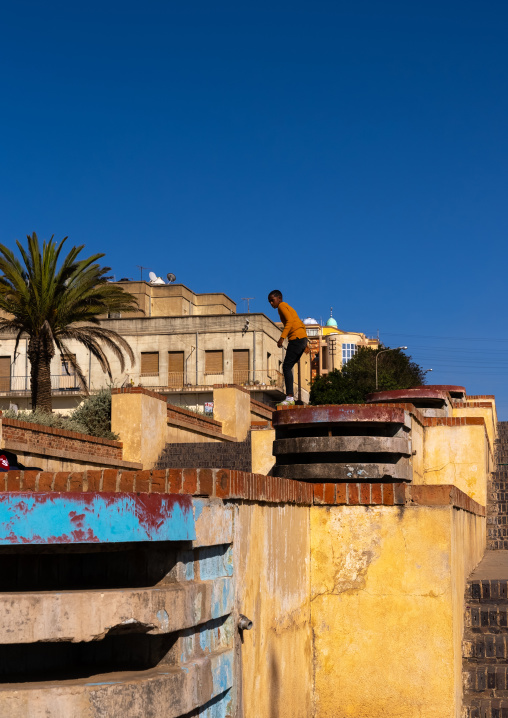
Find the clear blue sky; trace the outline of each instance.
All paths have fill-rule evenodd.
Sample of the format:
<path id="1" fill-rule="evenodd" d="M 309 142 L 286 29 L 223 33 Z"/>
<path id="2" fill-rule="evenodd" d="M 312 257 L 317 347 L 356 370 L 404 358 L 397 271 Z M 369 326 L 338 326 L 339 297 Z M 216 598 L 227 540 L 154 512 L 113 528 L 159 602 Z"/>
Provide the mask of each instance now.
<path id="1" fill-rule="evenodd" d="M 301 315 L 327 318 L 331 304 L 340 327 L 380 335 L 386 345 L 408 344 L 410 354 L 426 368 L 434 368 L 429 382 L 465 384 L 470 393 L 497 394 L 500 417 L 508 420 L 507 241 L 508 112 L 508 6 L 507 2 L 401 1 L 226 2 L 114 1 L 63 2 L 18 0 L 3 4 L 0 26 L 1 87 L 0 242 L 10 245 L 34 230 L 42 237 L 66 235 L 89 252 L 104 251 L 116 277 L 139 277 L 138 263 L 163 276 L 169 271 L 195 291 L 225 291 L 243 308 L 242 297 L 255 297 L 250 308 L 277 317 L 266 301 L 268 290 L 279 287 Z"/>

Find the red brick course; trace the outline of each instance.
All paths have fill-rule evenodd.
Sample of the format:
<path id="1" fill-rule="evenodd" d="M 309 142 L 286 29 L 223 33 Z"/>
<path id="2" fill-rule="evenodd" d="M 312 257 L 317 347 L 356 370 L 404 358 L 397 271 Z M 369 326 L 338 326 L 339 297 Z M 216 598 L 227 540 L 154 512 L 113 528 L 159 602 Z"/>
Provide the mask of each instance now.
<path id="1" fill-rule="evenodd" d="M 28 451 L 38 454 L 38 449 L 50 449 L 54 451 L 62 451 L 75 452 L 96 457 L 103 457 L 122 461 L 123 447 L 122 442 L 98 438 L 75 432 L 12 419 L 2 418 L 2 437 L 5 449 L 9 449 L 10 445 L 16 445 L 19 451 L 19 445 L 26 445 Z"/>
<path id="2" fill-rule="evenodd" d="M 172 493 L 211 497 L 226 500 L 246 500 L 260 502 L 304 505 L 399 506 L 451 506 L 485 517 L 485 508 L 452 485 L 415 485 L 399 483 L 310 483 L 226 469 L 173 469 L 142 471 L 132 471 L 104 469 L 81 472 L 39 472 L 31 470 L 0 473 L 0 492 L 34 491 L 39 492 L 58 491 L 65 492 Z"/>

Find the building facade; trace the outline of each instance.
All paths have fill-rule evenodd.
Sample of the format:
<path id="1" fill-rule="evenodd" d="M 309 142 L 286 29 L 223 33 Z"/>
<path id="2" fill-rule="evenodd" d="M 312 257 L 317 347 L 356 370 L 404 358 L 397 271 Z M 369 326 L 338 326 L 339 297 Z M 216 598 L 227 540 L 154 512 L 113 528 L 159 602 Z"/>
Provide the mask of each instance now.
<path id="1" fill-rule="evenodd" d="M 124 315 L 111 315 L 101 320 L 101 325 L 118 333 L 128 341 L 134 353 L 134 363 L 122 371 L 118 359 L 107 352 L 112 370 L 112 381 L 104 374 L 98 362 L 84 346 L 68 341 L 69 349 L 83 370 L 88 390 L 93 392 L 108 386 L 143 386 L 168 395 L 170 402 L 204 411 L 210 401 L 213 385 L 236 384 L 246 387 L 256 399 L 273 405 L 285 396 L 282 366 L 285 350 L 277 346 L 281 328 L 264 314 L 237 314 L 235 303 L 223 293 L 197 294 L 183 285 L 155 285 L 145 282 L 120 282 L 121 286 L 136 297 L 141 311 Z M 4 410 L 15 404 L 19 409 L 30 409 L 30 366 L 27 354 L 27 340 L 23 339 L 14 354 L 15 336 L 3 335 L 0 339 L 0 409 Z M 72 410 L 81 402 L 85 393 L 73 371 L 69 357 L 57 354 L 52 361 L 51 372 L 54 410 L 64 412 Z M 307 402 L 310 388 L 310 361 L 307 354 L 301 359 L 300 380 L 302 401 Z M 298 387 L 298 370 L 295 368 L 295 382 Z"/>

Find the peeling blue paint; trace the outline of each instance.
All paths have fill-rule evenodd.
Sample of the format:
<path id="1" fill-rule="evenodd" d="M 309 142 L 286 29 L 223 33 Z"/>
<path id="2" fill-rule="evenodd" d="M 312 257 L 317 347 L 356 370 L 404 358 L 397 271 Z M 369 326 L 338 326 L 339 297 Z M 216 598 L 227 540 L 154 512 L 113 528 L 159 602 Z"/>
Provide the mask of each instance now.
<path id="1" fill-rule="evenodd" d="M 213 585 L 211 601 L 211 615 L 212 619 L 219 618 L 231 612 L 233 608 L 234 594 L 234 585 L 230 577 L 224 577 L 223 581 L 214 583 Z"/>
<path id="2" fill-rule="evenodd" d="M 186 496 L 152 494 L 146 495 L 111 493 L 86 493 L 80 494 L 58 493 L 0 493 L 0 545 L 28 544 L 107 543 L 143 541 L 175 541 L 192 540 L 196 538 L 191 498 Z"/>
<path id="3" fill-rule="evenodd" d="M 215 546 L 199 549 L 199 568 L 201 580 L 209 580 L 225 576 L 233 576 L 233 557 L 232 546 L 222 546 Z"/>
<path id="4" fill-rule="evenodd" d="M 233 651 L 228 651 L 216 656 L 212 664 L 213 696 L 219 695 L 233 686 Z"/>

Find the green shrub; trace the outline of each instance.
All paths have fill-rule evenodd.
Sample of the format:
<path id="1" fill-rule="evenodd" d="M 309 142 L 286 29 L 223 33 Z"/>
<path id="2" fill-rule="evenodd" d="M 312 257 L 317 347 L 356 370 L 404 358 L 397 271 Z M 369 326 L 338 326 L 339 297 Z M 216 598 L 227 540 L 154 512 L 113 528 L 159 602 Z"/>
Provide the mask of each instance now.
<path id="1" fill-rule="evenodd" d="M 111 431 L 111 390 L 102 390 L 97 394 L 87 397 L 82 404 L 69 415 L 45 412 L 39 409 L 32 411 L 20 411 L 16 414 L 13 410 L 4 411 L 2 415 L 6 418 L 11 418 L 26 422 L 39 424 L 50 427 L 67 430 L 90 435 L 99 438 L 118 440 L 118 436 Z"/>
<path id="2" fill-rule="evenodd" d="M 111 431 L 111 390 L 105 389 L 98 393 L 87 397 L 83 403 L 72 413 L 72 420 L 87 427 L 87 433 L 95 437 L 118 440 L 118 436 Z"/>

